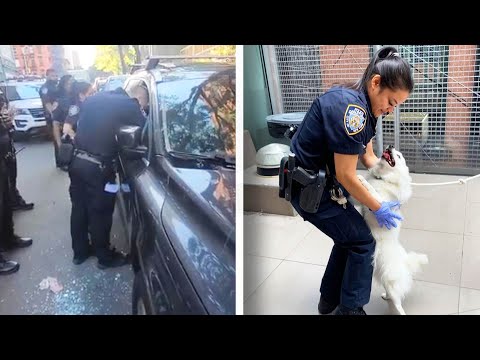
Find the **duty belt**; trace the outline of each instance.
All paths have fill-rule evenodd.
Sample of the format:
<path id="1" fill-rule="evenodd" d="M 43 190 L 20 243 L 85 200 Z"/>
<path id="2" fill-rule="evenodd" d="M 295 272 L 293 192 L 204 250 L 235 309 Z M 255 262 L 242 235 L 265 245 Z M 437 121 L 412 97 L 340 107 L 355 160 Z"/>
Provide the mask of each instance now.
<path id="1" fill-rule="evenodd" d="M 320 170 L 316 172 L 295 165 L 295 154 L 291 153 L 288 157 L 284 157 L 281 161 L 280 165 L 279 180 L 279 196 L 291 202 L 292 196 L 293 182 L 300 184 L 300 200 L 299 205 L 305 212 L 316 213 L 320 204 L 325 187 L 331 187 L 329 190 L 332 200 L 346 208 L 347 201 L 334 175 L 330 173 L 328 166 L 326 164 L 326 172 Z"/>
<path id="2" fill-rule="evenodd" d="M 326 179 L 325 172 L 320 170 L 318 173 L 305 169 L 295 164 L 295 154 L 291 153 L 288 157 L 284 157 L 281 161 L 280 165 L 279 180 L 279 196 L 286 199 L 288 201 L 292 201 L 292 195 L 293 183 L 294 181 L 301 185 L 299 202 L 299 206 L 305 211 L 311 213 L 316 213 L 320 204 L 326 183 Z"/>
<path id="3" fill-rule="evenodd" d="M 74 152 L 75 157 L 85 160 L 98 165 L 101 166 L 105 166 L 105 163 L 103 162 L 93 155 L 87 152 L 82 150 L 76 149 Z"/>

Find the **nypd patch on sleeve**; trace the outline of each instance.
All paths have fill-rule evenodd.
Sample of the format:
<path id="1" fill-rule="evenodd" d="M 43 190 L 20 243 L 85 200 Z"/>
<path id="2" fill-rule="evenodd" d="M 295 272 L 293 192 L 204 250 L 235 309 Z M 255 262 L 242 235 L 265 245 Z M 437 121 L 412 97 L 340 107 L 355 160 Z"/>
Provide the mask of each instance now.
<path id="1" fill-rule="evenodd" d="M 344 119 L 344 124 L 347 134 L 351 136 L 356 134 L 362 131 L 365 126 L 366 122 L 366 111 L 361 107 L 357 105 L 349 104 L 345 112 Z"/>
<path id="2" fill-rule="evenodd" d="M 79 107 L 75 105 L 71 105 L 73 106 L 70 106 L 68 113 L 69 116 L 72 117 L 78 114 L 79 112 Z"/>
<path id="3" fill-rule="evenodd" d="M 41 91 L 43 95 L 46 95 L 48 92 L 48 90 L 45 86 L 44 89 L 43 87 Z"/>

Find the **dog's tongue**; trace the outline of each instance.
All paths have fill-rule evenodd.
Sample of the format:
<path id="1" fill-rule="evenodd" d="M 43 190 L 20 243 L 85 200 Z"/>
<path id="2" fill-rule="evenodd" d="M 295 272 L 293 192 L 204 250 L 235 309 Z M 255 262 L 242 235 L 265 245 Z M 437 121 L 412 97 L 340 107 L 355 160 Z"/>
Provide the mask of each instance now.
<path id="1" fill-rule="evenodd" d="M 382 155 L 382 157 L 386 159 L 388 161 L 390 160 L 391 156 L 390 157 L 390 152 L 387 150 L 385 150 Z"/>

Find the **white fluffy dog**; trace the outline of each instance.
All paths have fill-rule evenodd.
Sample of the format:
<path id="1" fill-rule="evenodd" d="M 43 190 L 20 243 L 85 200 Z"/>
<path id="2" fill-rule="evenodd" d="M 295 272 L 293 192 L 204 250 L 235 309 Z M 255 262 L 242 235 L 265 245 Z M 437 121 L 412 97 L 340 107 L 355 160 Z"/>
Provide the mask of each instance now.
<path id="1" fill-rule="evenodd" d="M 399 240 L 401 222 L 396 221 L 398 226 L 390 229 L 379 226 L 374 214 L 366 206 L 361 207 L 362 214 L 368 225 L 376 242 L 376 246 L 373 258 L 374 278 L 383 285 L 386 291 L 382 296 L 385 300 L 391 300 L 399 314 L 406 315 L 402 305 L 402 300 L 412 287 L 414 274 L 419 271 L 421 266 L 428 263 L 428 259 L 426 255 L 413 252 L 406 252 Z M 359 175 L 360 181 L 379 202 L 386 201 L 397 201 L 403 205 L 412 195 L 411 180 L 406 162 L 401 153 L 390 146 L 384 152 L 380 160 L 373 168 L 369 169 L 369 174 L 366 179 Z M 400 210 L 397 208 L 396 212 L 400 214 Z"/>

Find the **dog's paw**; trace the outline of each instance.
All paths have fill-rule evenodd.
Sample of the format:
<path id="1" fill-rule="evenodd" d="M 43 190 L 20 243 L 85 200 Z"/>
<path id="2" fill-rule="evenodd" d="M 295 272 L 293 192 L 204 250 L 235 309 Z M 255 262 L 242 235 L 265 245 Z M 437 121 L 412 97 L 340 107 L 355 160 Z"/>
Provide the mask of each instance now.
<path id="1" fill-rule="evenodd" d="M 390 300 L 390 298 L 387 294 L 386 292 L 384 293 L 382 293 L 381 296 L 384 300 Z"/>

